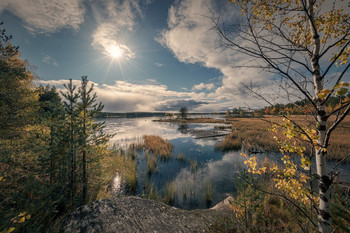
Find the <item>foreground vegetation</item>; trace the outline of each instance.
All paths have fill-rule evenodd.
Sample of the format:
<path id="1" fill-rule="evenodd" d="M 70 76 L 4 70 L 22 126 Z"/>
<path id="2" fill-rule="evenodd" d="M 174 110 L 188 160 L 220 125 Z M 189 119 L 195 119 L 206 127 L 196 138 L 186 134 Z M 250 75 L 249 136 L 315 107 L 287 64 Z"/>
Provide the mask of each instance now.
<path id="1" fill-rule="evenodd" d="M 315 232 L 315 227 L 310 223 L 309 218 L 316 222 L 317 215 L 310 210 L 310 206 L 305 206 L 299 201 L 293 203 L 281 195 L 272 182 L 271 177 L 263 176 L 252 176 L 245 171 L 238 174 L 235 181 L 237 190 L 233 196 L 233 200 L 230 205 L 233 212 L 233 216 L 220 219 L 217 223 L 211 226 L 211 232 L 285 232 Z M 348 197 L 349 192 L 346 188 L 336 185 L 333 194 L 334 201 L 332 204 L 333 222 L 336 232 L 350 232 L 350 201 Z M 307 217 L 300 215 L 299 205 L 305 212 L 311 214 Z"/>

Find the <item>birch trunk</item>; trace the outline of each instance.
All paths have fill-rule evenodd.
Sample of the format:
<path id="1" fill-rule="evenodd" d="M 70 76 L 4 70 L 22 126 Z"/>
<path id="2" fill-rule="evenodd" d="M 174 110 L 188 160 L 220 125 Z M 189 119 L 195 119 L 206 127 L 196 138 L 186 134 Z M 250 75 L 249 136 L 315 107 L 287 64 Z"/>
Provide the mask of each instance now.
<path id="1" fill-rule="evenodd" d="M 324 233 L 331 233 L 331 228 L 332 220 L 330 206 L 331 181 L 329 176 L 327 172 L 326 161 L 326 148 L 325 142 L 327 126 L 326 127 L 327 116 L 326 118 L 325 104 L 322 99 L 318 96 L 319 92 L 323 90 L 323 81 L 322 77 L 320 73 L 319 58 L 320 52 L 320 38 L 318 34 L 317 29 L 315 25 L 314 10 L 313 8 L 314 4 L 314 0 L 309 0 L 308 3 L 309 25 L 311 30 L 314 46 L 313 51 L 311 55 L 311 64 L 313 73 L 313 77 L 314 87 L 317 104 L 317 118 L 316 127 L 319 137 L 317 141 L 318 146 L 315 147 L 316 164 L 316 168 L 318 180 L 319 203 L 318 212 L 318 231 Z"/>

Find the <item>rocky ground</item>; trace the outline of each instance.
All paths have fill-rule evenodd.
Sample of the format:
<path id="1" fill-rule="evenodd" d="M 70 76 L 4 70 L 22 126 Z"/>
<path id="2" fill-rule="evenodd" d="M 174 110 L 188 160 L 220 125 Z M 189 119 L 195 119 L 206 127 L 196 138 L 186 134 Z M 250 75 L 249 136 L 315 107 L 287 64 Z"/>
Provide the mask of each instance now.
<path id="1" fill-rule="evenodd" d="M 109 199 L 98 200 L 87 205 L 82 206 L 68 216 L 60 231 L 61 233 L 82 232 L 90 233 L 101 232 L 124 232 L 128 233 L 143 232 L 156 232 L 160 233 L 185 232 L 209 232 L 211 227 L 220 219 L 233 214 L 227 208 L 228 199 L 220 203 L 212 209 L 202 210 L 194 210 L 190 211 L 178 209 L 153 200 L 146 200 L 136 197 L 131 196 L 129 197 L 121 197 Z"/>

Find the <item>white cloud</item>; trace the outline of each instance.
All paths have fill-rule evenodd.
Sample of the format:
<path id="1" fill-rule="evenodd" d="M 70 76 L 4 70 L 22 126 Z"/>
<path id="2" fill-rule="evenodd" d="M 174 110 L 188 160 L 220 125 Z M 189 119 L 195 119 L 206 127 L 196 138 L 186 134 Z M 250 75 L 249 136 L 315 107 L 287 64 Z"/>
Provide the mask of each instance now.
<path id="1" fill-rule="evenodd" d="M 159 82 L 157 80 L 153 79 L 147 79 L 145 80 L 149 83 L 156 84 Z"/>
<path id="2" fill-rule="evenodd" d="M 117 48 L 119 49 L 121 54 L 123 54 L 123 59 L 130 59 L 135 57 L 135 55 L 127 45 L 123 44 L 124 42 L 119 39 L 117 39 L 119 34 L 119 31 L 116 25 L 112 23 L 106 22 L 107 23 L 100 24 L 93 34 L 93 40 L 92 44 L 95 48 L 100 49 L 107 55 L 109 55 L 110 51 L 114 49 L 112 48 Z"/>
<path id="3" fill-rule="evenodd" d="M 119 112 L 146 111 L 167 111 L 178 110 L 180 104 L 188 104 L 192 106 L 197 106 L 204 103 L 195 100 L 191 97 L 192 93 L 190 92 L 179 92 L 168 90 L 167 86 L 159 84 L 135 84 L 124 81 L 117 81 L 112 85 L 94 83 L 94 91 L 97 93 L 98 101 L 102 102 L 105 106 L 104 111 Z M 37 84 L 56 86 L 57 89 L 64 91 L 63 84 L 68 84 L 69 80 L 40 80 Z M 73 80 L 74 85 L 80 86 L 80 80 Z"/>
<path id="4" fill-rule="evenodd" d="M 42 53 L 43 57 L 44 57 L 42 61 L 45 63 L 50 64 L 57 67 L 59 66 L 58 62 L 53 58 L 50 56 L 44 53 Z"/>
<path id="5" fill-rule="evenodd" d="M 137 18 L 142 16 L 142 12 L 140 7 L 138 1 L 132 0 L 104 0 L 101 4 L 95 3 L 97 4 L 92 3 L 92 7 L 95 17 L 99 23 L 99 24 L 93 35 L 92 47 L 93 46 L 98 49 L 102 49 L 103 52 L 108 55 L 108 51 L 109 51 L 116 47 L 120 50 L 123 55 L 123 59 L 130 59 L 135 57 L 135 53 L 131 49 L 127 42 L 128 33 L 132 32 Z"/>
<path id="6" fill-rule="evenodd" d="M 185 0 L 175 2 L 169 10 L 168 21 L 168 27 L 155 39 L 165 47 L 170 49 L 178 60 L 185 63 L 200 64 L 208 68 L 213 68 L 218 70 L 223 74 L 222 83 L 215 91 L 207 96 L 215 100 L 219 106 L 223 104 L 227 104 L 232 107 L 238 103 L 256 103 L 256 98 L 252 98 L 241 91 L 242 83 L 252 82 L 261 86 L 265 86 L 270 85 L 269 82 L 270 75 L 263 73 L 259 73 L 253 70 L 242 69 L 238 70 L 232 68 L 233 64 L 244 64 L 251 61 L 248 58 L 234 53 L 219 46 L 217 31 L 211 30 L 213 26 L 212 22 L 204 16 L 220 15 L 222 20 L 229 24 L 237 16 L 241 13 L 225 2 L 221 3 L 213 0 Z M 214 90 L 214 84 L 206 84 L 202 83 L 194 86 L 192 90 Z M 209 105 L 203 105 L 202 108 L 206 108 Z M 230 99 L 231 103 L 224 103 Z M 219 4 L 226 4 L 224 6 Z M 214 107 L 217 109 L 221 107 Z"/>
<path id="7" fill-rule="evenodd" d="M 84 17 L 85 9 L 82 3 L 83 0 L 51 0 L 47 1 L 37 0 L 2 0 L 0 3 L 0 14 L 4 9 L 9 11 L 23 20 L 25 26 L 30 32 L 35 33 L 53 33 L 61 29 L 65 28 L 69 28 L 75 30 L 79 30 L 79 25 L 84 22 Z"/>
<path id="8" fill-rule="evenodd" d="M 212 83 L 207 84 L 201 83 L 200 84 L 193 86 L 192 90 L 202 90 L 204 89 L 209 90 L 213 90 L 215 87 L 216 86 Z"/>
<path id="9" fill-rule="evenodd" d="M 159 67 L 163 67 L 165 65 L 157 62 L 154 64 Z"/>
<path id="10" fill-rule="evenodd" d="M 148 84 L 137 84 L 124 81 L 115 81 L 115 83 L 111 85 L 94 83 L 94 90 L 97 93 L 98 101 L 102 102 L 105 106 L 104 111 L 115 112 L 151 111 L 170 111 L 177 112 L 180 108 L 185 106 L 189 108 L 191 112 L 215 112 L 226 111 L 228 106 L 239 107 L 246 102 L 240 102 L 235 98 L 231 98 L 229 101 L 224 99 L 219 99 L 214 92 L 208 94 L 201 92 L 199 93 L 191 91 L 175 91 L 169 90 L 167 86 L 153 82 L 151 79 Z M 55 86 L 59 90 L 64 90 L 63 84 L 68 84 L 69 80 L 39 80 L 38 84 Z M 80 80 L 73 80 L 73 85 L 80 86 L 81 82 Z"/>

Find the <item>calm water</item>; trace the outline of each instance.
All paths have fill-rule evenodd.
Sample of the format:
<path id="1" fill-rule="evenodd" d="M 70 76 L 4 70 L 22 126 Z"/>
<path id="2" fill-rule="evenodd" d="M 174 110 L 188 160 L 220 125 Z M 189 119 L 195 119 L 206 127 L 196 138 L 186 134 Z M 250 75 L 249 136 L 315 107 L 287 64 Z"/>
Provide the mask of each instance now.
<path id="1" fill-rule="evenodd" d="M 195 139 L 199 136 L 192 133 L 204 130 L 211 130 L 220 124 L 189 124 L 185 125 L 163 122 L 153 122 L 154 118 L 111 118 L 105 120 L 107 126 L 104 132 L 116 134 L 109 142 L 125 149 L 131 144 L 141 140 L 144 135 L 158 135 L 171 142 L 174 148 L 170 159 L 166 161 L 159 160 L 158 165 L 158 171 L 153 173 L 149 176 L 146 172 L 146 162 L 142 152 L 139 154 L 137 195 L 141 196 L 144 191 L 144 187 L 152 184 L 158 191 L 160 195 L 164 194 L 166 183 L 174 182 L 177 188 L 177 197 L 174 204 L 175 206 L 186 209 L 207 208 L 207 204 L 205 200 L 205 192 L 210 186 L 212 189 L 212 206 L 216 204 L 227 197 L 227 195 L 235 191 L 235 174 L 246 167 L 243 163 L 245 159 L 240 155 L 240 151 L 223 153 L 214 149 L 214 145 L 224 137 L 213 138 Z M 340 169 L 343 173 L 343 178 L 350 181 L 350 163 L 340 165 Z M 279 161 L 280 154 L 270 154 L 268 159 Z M 180 154 L 184 155 L 186 161 L 181 161 L 176 158 Z M 190 168 L 197 161 L 197 169 Z M 257 155 L 262 160 L 268 155 Z M 219 133 L 229 133 L 224 130 Z M 332 162 L 328 166 L 333 167 Z"/>

